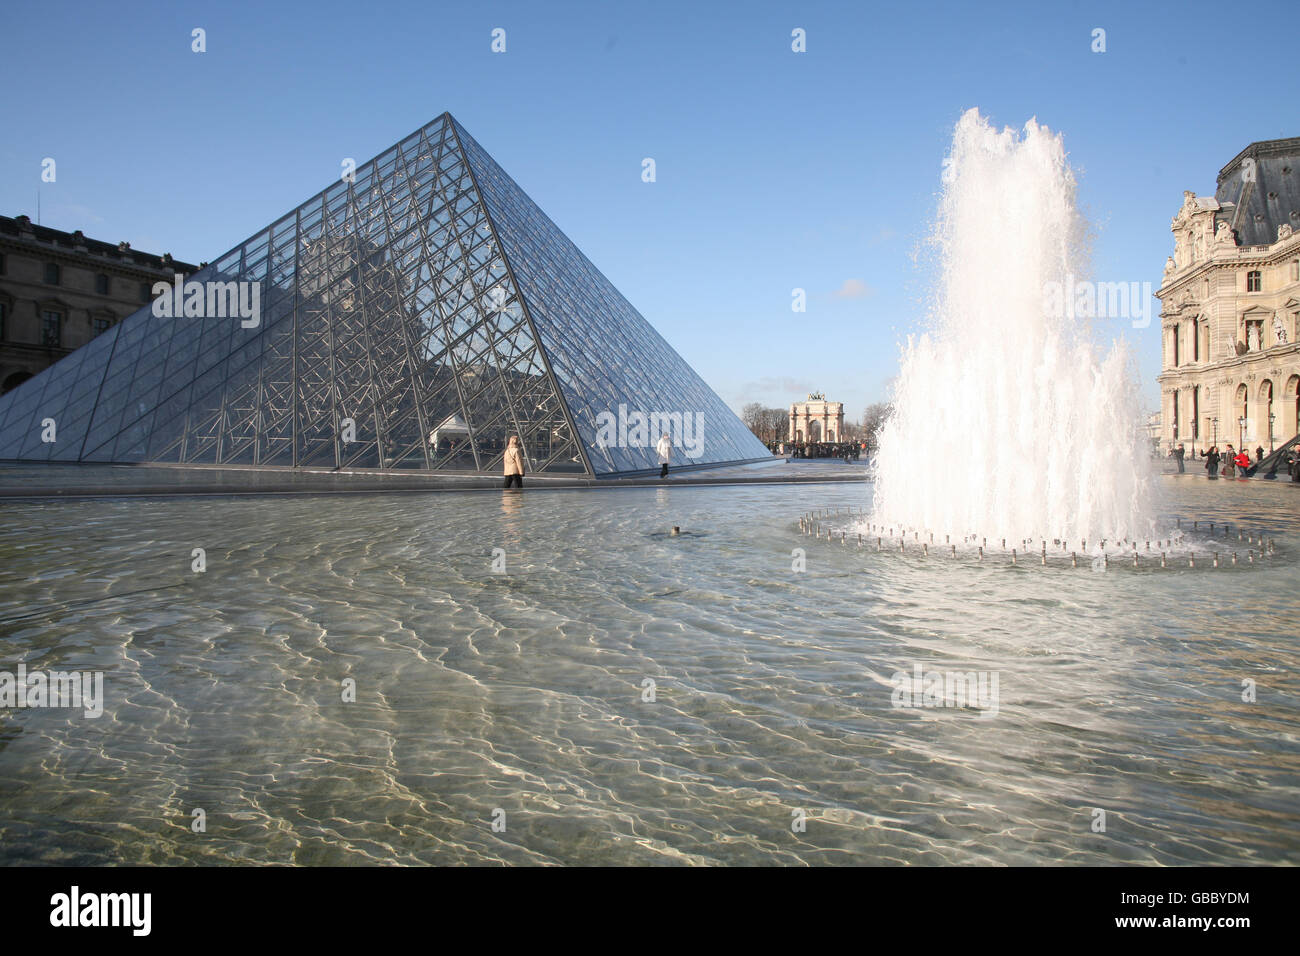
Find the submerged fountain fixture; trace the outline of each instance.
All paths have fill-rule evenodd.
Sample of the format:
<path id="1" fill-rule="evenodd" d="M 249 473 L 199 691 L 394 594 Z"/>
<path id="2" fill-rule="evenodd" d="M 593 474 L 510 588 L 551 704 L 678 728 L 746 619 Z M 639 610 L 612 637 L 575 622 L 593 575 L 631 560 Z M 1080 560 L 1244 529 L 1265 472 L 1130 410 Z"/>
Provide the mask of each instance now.
<path id="1" fill-rule="evenodd" d="M 1256 529 L 1230 537 L 1228 524 L 1222 525 L 1222 536 L 1184 532 L 1181 518 L 1175 518 L 1175 527 L 1168 537 L 1157 539 L 1094 540 L 1090 549 L 1087 540 L 1069 541 L 1062 539 L 1042 540 L 1001 538 L 991 547 L 986 538 L 973 534 L 962 535 L 960 542 L 952 541 L 943 551 L 932 554 L 926 541 L 917 546 L 919 533 L 896 526 L 887 526 L 849 510 L 825 509 L 802 514 L 797 521 L 800 533 L 826 542 L 927 560 L 935 558 L 945 562 L 957 560 L 993 566 L 1000 564 L 1021 566 L 1021 559 L 1036 556 L 1039 560 L 1027 566 L 1079 568 L 1082 557 L 1084 567 L 1096 571 L 1109 571 L 1112 567 L 1138 569 L 1249 567 L 1274 559 L 1290 560 L 1288 552 L 1278 550 L 1276 538 Z"/>
<path id="2" fill-rule="evenodd" d="M 1076 207 L 1076 187 L 1061 137 L 1031 120 L 1020 135 L 1009 129 L 998 131 L 972 109 L 958 122 L 933 237 L 941 270 L 928 329 L 905 345 L 890 418 L 882 429 L 870 526 L 906 535 L 936 533 L 974 548 L 1005 539 L 1012 548 L 1048 541 L 1069 543 L 1086 553 L 1085 541 L 1135 542 L 1169 536 L 1156 533 L 1151 463 L 1143 445 L 1142 416 L 1136 375 L 1123 339 L 1117 339 L 1103 355 L 1094 345 L 1086 291 L 1086 227 Z"/>

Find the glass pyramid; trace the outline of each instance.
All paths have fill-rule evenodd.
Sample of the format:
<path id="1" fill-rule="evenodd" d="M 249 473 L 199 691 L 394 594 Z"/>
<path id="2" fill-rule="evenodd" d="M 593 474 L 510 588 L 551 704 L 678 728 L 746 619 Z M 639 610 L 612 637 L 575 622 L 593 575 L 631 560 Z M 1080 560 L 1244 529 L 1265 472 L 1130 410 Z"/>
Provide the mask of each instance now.
<path id="1" fill-rule="evenodd" d="M 655 470 L 657 435 L 637 429 L 637 413 L 697 427 L 673 434 L 675 466 L 767 459 L 768 452 L 712 390 L 448 113 L 438 118 L 187 279 L 205 291 L 188 317 L 183 294 L 172 310 L 147 306 L 0 399 L 0 455 L 2 459 L 473 472 L 499 472 L 507 436 L 518 434 L 533 473 L 575 473 L 604 477 Z M 254 322 L 213 300 L 213 284 L 234 282 L 246 294 L 255 284 L 261 308 Z"/>

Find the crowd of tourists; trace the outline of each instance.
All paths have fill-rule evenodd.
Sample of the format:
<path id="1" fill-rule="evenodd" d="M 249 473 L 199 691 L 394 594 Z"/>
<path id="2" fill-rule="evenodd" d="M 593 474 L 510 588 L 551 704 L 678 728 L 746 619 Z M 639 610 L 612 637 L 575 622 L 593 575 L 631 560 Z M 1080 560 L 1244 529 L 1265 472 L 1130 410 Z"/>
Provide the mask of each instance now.
<path id="1" fill-rule="evenodd" d="M 1204 468 L 1209 478 L 1249 478 L 1255 476 L 1265 457 L 1264 449 L 1260 446 L 1254 449 L 1254 460 L 1246 449 L 1236 450 L 1230 442 L 1222 452 L 1217 445 L 1213 445 L 1203 453 Z M 1300 449 L 1292 447 L 1283 454 L 1282 460 L 1274 463 L 1266 474 L 1272 478 L 1279 472 L 1287 474 L 1296 482 L 1300 482 Z M 1170 450 L 1168 457 L 1174 460 L 1179 474 L 1185 473 L 1187 456 L 1185 446 L 1180 443 Z M 1193 448 L 1192 459 L 1197 456 Z"/>
<path id="2" fill-rule="evenodd" d="M 858 461 L 867 448 L 864 442 L 851 441 L 853 442 L 772 442 L 767 445 L 772 454 L 788 456 L 792 458 L 819 458 L 838 459 L 846 461 Z"/>

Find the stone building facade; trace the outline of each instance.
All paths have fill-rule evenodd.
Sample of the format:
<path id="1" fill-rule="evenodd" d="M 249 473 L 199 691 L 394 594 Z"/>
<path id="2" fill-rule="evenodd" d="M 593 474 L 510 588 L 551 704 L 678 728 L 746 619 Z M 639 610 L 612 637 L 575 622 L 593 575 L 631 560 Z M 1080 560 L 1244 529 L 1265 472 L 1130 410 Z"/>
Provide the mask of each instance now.
<path id="1" fill-rule="evenodd" d="M 1197 196 L 1188 190 L 1171 227 L 1175 237 L 1174 254 L 1167 260 L 1158 297 L 1162 300 L 1161 452 L 1181 442 L 1189 453 L 1202 453 L 1213 444 L 1269 451 L 1300 432 L 1300 138 L 1252 143 L 1219 172 L 1215 196 Z"/>
<path id="2" fill-rule="evenodd" d="M 33 224 L 27 216 L 0 217 L 0 394 L 11 390 L 152 300 L 152 285 L 159 281 L 173 282 L 175 274 L 191 275 L 197 267 L 171 258 L 132 250 L 127 242 L 114 244 L 86 238 L 80 230 L 70 233 Z"/>
<path id="3" fill-rule="evenodd" d="M 828 402 L 822 393 L 811 393 L 805 402 L 793 403 L 790 409 L 790 418 L 789 441 L 796 443 L 819 442 L 836 442 L 841 440 L 843 432 L 843 404 L 839 402 Z"/>

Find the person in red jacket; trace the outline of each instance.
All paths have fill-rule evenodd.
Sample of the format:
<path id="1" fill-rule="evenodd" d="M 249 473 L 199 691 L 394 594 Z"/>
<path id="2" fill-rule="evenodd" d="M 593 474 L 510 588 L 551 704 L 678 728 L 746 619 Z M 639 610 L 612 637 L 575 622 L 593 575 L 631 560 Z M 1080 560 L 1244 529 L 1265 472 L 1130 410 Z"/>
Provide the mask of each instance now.
<path id="1" fill-rule="evenodd" d="M 1251 460 L 1249 455 L 1244 449 L 1236 455 L 1234 461 L 1241 475 L 1245 478 L 1247 470 L 1251 467 Z"/>

